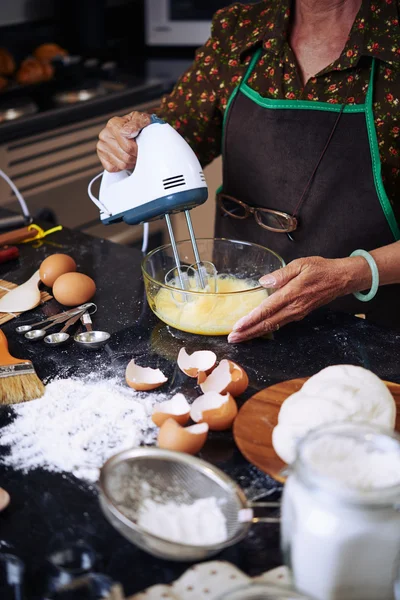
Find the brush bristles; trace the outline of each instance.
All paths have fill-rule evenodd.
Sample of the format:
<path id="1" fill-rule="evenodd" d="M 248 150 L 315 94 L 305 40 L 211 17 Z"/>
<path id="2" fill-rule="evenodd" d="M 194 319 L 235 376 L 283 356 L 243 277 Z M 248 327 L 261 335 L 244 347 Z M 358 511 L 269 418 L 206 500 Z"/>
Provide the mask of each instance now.
<path id="1" fill-rule="evenodd" d="M 39 378 L 34 372 L 29 374 L 12 376 L 8 377 L 0 378 L 0 405 L 15 404 L 36 399 L 42 397 L 45 391 L 45 387 Z"/>

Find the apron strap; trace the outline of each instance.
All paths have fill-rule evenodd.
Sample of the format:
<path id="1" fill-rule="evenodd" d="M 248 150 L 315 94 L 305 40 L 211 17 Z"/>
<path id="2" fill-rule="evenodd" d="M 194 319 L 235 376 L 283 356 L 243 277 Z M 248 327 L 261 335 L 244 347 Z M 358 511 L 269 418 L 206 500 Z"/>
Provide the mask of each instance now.
<path id="1" fill-rule="evenodd" d="M 374 80 L 376 64 L 375 57 L 372 61 L 370 79 L 365 102 L 365 113 L 369 140 L 371 153 L 372 167 L 373 174 L 376 191 L 384 214 L 392 232 L 394 241 L 400 241 L 400 229 L 394 211 L 383 184 L 381 170 L 381 161 L 374 116 L 373 105 Z"/>

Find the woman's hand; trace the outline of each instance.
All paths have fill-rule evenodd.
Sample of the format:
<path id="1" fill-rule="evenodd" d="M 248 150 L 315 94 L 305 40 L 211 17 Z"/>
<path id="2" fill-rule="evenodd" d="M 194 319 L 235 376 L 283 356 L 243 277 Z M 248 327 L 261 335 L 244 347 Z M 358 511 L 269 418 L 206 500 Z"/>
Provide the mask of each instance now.
<path id="1" fill-rule="evenodd" d="M 122 117 L 114 117 L 109 120 L 106 126 L 99 134 L 99 140 L 97 144 L 97 153 L 102 164 L 105 169 L 110 172 L 118 172 L 127 169 L 133 169 L 136 163 L 138 150 L 135 139 L 142 129 L 150 124 L 151 116 L 145 113 L 136 112 L 132 112 L 127 115 Z"/>
<path id="2" fill-rule="evenodd" d="M 357 291 L 368 289 L 371 284 L 371 273 L 367 261 L 361 257 L 355 257 L 340 259 L 326 259 L 319 257 L 309 257 L 295 260 L 285 267 L 261 278 L 260 283 L 266 288 L 273 288 L 277 290 L 248 315 L 244 317 L 237 322 L 228 338 L 228 342 L 235 343 L 245 341 L 277 330 L 289 322 L 302 320 L 305 316 L 315 309 L 332 301 L 336 298 Z"/>

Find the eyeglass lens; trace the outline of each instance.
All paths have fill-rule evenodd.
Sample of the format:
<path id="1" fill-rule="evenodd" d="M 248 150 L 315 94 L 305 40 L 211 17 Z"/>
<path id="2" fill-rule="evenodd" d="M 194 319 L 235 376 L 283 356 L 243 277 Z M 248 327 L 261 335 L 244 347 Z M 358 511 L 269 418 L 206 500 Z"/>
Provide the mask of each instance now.
<path id="1" fill-rule="evenodd" d="M 275 213 L 265 212 L 260 210 L 256 210 L 256 217 L 259 224 L 269 228 L 287 230 L 290 225 L 289 218 L 287 218 L 283 215 L 273 214 Z"/>

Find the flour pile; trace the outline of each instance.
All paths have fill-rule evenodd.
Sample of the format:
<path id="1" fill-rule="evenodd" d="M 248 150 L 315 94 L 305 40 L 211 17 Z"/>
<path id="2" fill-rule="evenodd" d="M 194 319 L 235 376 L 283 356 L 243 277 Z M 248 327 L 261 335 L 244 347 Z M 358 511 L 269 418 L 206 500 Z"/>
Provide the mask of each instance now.
<path id="1" fill-rule="evenodd" d="M 151 443 L 156 439 L 155 428 L 151 420 L 152 408 L 156 401 L 165 399 L 162 394 L 149 394 L 144 397 L 120 386 L 113 380 L 96 381 L 92 377 L 87 380 L 73 378 L 62 380 L 56 380 L 47 385 L 45 394 L 41 399 L 14 406 L 15 420 L 0 431 L 0 446 L 10 446 L 10 454 L 1 457 L 0 461 L 4 464 L 25 472 L 39 467 L 49 471 L 60 472 L 70 472 L 79 478 L 94 482 L 98 479 L 99 469 L 107 459 L 119 451 L 145 443 Z"/>

